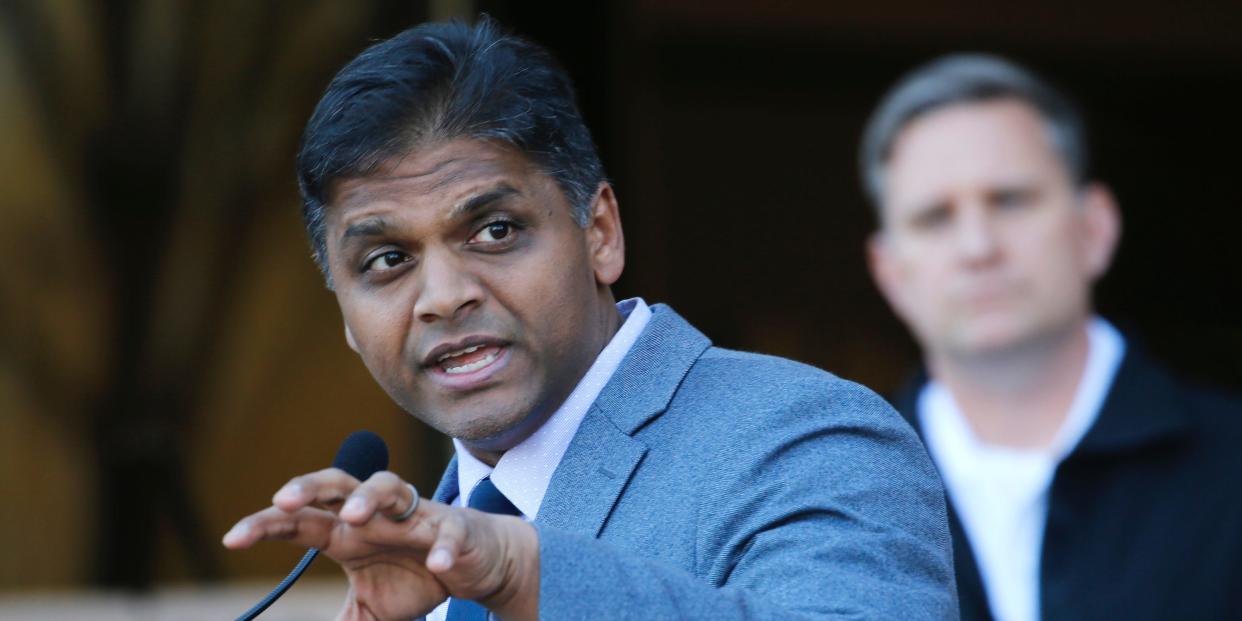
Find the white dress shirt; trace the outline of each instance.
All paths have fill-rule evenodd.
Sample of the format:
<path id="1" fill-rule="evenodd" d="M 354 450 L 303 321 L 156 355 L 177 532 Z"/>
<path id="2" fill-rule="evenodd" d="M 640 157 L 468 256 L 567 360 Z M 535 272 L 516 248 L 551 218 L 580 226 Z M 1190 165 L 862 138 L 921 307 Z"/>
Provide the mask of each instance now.
<path id="1" fill-rule="evenodd" d="M 918 413 L 927 448 L 940 470 L 946 489 L 971 545 L 994 617 L 999 621 L 1034 621 L 1040 618 L 1039 597 L 1040 558 L 1051 483 L 1057 466 L 1075 447 L 1095 421 L 1124 354 L 1125 343 L 1119 332 L 1105 320 L 1094 316 L 1088 326 L 1088 353 L 1084 370 L 1068 412 L 1051 445 L 1042 449 L 1020 449 L 984 444 L 974 434 L 947 388 L 933 379 L 923 389 L 918 398 Z"/>
<path id="2" fill-rule="evenodd" d="M 617 308 L 626 319 L 565 401 L 538 430 L 503 454 L 494 468 L 477 459 L 457 439 L 453 440 L 456 451 L 459 490 L 472 490 L 484 477 L 489 477 L 496 487 L 522 514 L 523 520 L 535 520 L 553 474 L 589 409 L 647 325 L 653 313 L 641 298 L 631 298 L 617 304 Z M 444 621 L 448 606 L 447 600 L 427 615 L 428 621 Z M 469 494 L 459 494 L 452 504 L 462 507 L 467 506 Z"/>

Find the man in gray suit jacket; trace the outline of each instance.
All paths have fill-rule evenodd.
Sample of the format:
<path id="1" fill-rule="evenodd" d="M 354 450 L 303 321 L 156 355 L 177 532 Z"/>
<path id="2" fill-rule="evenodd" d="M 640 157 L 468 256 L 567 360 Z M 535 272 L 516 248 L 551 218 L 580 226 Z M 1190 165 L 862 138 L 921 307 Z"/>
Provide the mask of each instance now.
<path id="1" fill-rule="evenodd" d="M 233 549 L 276 538 L 318 548 L 345 568 L 351 586 L 341 619 L 584 619 L 676 619 L 956 618 L 957 609 L 942 487 L 916 435 L 882 400 L 864 388 L 792 361 L 719 349 L 669 308 L 633 299 L 616 304 L 609 289 L 624 266 L 624 245 L 616 200 L 574 103 L 570 82 L 546 52 L 483 21 L 479 25 L 425 24 L 367 49 L 336 76 L 308 124 L 298 167 L 311 243 L 345 316 L 347 340 L 382 386 L 401 407 L 455 440 L 456 456 L 430 501 L 390 471 L 361 482 L 334 468 L 298 477 L 276 493 L 272 507 L 241 520 L 223 539 Z"/>

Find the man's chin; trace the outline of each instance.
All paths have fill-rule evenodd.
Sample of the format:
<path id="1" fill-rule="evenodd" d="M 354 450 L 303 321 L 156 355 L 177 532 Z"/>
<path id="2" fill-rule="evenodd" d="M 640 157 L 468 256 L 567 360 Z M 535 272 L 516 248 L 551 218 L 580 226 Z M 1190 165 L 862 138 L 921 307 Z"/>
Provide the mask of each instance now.
<path id="1" fill-rule="evenodd" d="M 530 415 L 523 416 L 519 414 L 505 413 L 492 416 L 483 416 L 469 420 L 450 429 L 440 429 L 446 434 L 460 441 L 469 447 L 490 452 L 503 452 L 520 443 L 533 431 L 527 423 Z"/>
<path id="2" fill-rule="evenodd" d="M 985 357 L 1002 356 L 1024 348 L 1033 337 L 1033 331 L 1013 322 L 999 321 L 981 322 L 981 323 L 959 331 L 949 348 L 960 356 L 975 357 Z"/>
<path id="3" fill-rule="evenodd" d="M 427 405 L 423 411 L 434 415 L 417 417 L 438 431 L 457 440 L 471 448 L 494 453 L 502 453 L 522 442 L 539 428 L 554 410 L 536 405 L 542 401 L 531 397 L 525 390 L 513 390 L 514 386 L 502 384 L 474 394 L 446 400 L 437 400 L 436 405 Z"/>

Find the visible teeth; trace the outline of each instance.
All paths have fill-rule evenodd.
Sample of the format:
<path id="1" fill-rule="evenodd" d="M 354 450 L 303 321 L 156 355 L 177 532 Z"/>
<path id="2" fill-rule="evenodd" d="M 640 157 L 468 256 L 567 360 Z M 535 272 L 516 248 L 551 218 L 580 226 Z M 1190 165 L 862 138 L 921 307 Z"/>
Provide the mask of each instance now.
<path id="1" fill-rule="evenodd" d="M 486 366 L 497 358 L 499 352 L 493 352 L 488 354 L 484 357 L 474 362 L 455 367 L 445 367 L 445 372 L 449 374 L 461 374 L 468 373 Z"/>
<path id="2" fill-rule="evenodd" d="M 436 360 L 437 362 L 441 362 L 449 358 L 466 354 L 476 351 L 483 346 L 479 345 L 480 346 L 473 346 L 460 350 L 444 354 Z"/>

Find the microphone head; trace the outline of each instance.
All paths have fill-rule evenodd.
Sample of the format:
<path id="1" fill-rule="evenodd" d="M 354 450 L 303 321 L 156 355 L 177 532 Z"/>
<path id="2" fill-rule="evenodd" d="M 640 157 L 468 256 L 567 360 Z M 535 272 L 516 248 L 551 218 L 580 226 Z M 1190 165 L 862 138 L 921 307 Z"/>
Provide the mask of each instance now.
<path id="1" fill-rule="evenodd" d="M 373 432 L 362 430 L 350 434 L 342 443 L 333 462 L 333 467 L 344 471 L 360 481 L 364 481 L 377 472 L 387 469 L 388 461 L 388 449 L 382 438 Z"/>

